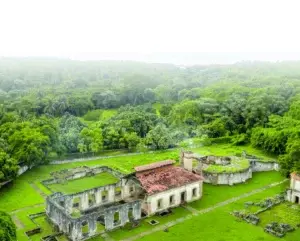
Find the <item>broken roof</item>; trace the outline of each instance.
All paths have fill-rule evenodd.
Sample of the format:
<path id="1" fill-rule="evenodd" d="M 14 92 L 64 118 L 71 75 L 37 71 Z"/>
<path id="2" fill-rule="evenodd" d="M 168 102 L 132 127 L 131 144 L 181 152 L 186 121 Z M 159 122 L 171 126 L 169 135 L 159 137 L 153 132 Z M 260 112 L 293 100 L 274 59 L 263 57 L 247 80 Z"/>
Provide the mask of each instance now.
<path id="1" fill-rule="evenodd" d="M 139 172 L 143 171 L 150 170 L 162 167 L 165 166 L 172 165 L 176 162 L 173 160 L 163 160 L 165 161 L 156 162 L 151 164 L 140 166 L 134 167 L 135 171 Z"/>
<path id="2" fill-rule="evenodd" d="M 140 181 L 141 185 L 146 192 L 151 195 L 160 192 L 186 185 L 187 184 L 203 180 L 201 176 L 188 171 L 181 167 L 173 166 L 174 161 L 172 162 L 168 161 L 162 162 L 157 163 L 157 165 L 150 165 L 154 167 L 154 169 L 150 169 L 149 164 L 148 167 L 143 169 L 138 168 L 138 170 L 143 170 L 137 172 L 136 175 L 137 179 Z M 166 164 L 161 166 L 161 163 L 165 163 Z"/>

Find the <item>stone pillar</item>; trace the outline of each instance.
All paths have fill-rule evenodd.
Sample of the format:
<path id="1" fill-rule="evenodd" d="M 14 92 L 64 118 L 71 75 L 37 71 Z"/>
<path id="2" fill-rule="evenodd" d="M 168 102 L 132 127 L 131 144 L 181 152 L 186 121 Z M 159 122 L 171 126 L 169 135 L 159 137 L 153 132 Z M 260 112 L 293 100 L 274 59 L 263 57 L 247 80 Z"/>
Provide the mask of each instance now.
<path id="1" fill-rule="evenodd" d="M 65 209 L 68 214 L 71 214 L 73 209 L 73 198 L 69 196 L 67 196 L 65 202 Z"/>
<path id="2" fill-rule="evenodd" d="M 120 224 L 121 226 L 125 225 L 128 221 L 129 220 L 128 217 L 128 209 L 126 208 L 122 208 L 119 212 L 119 216 Z"/>
<path id="3" fill-rule="evenodd" d="M 97 230 L 97 226 L 96 219 L 94 217 L 90 217 L 89 221 L 88 219 L 89 232 L 89 236 L 91 236 L 95 235 Z"/>
<path id="4" fill-rule="evenodd" d="M 138 220 L 141 219 L 141 204 L 142 203 L 138 202 L 133 205 L 133 209 L 132 213 L 133 217 L 134 220 Z"/>
<path id="5" fill-rule="evenodd" d="M 192 171 L 193 167 L 193 153 L 191 152 L 183 152 L 182 156 L 182 160 L 183 168 L 189 171 Z"/>
<path id="6" fill-rule="evenodd" d="M 105 213 L 105 229 L 108 230 L 112 230 L 114 227 L 114 212 L 110 212 L 112 211 Z"/>
<path id="7" fill-rule="evenodd" d="M 79 221 L 75 222 L 77 221 L 73 222 L 72 226 L 71 235 L 72 240 L 80 240 L 82 237 L 82 231 L 81 222 Z"/>
<path id="8" fill-rule="evenodd" d="M 122 199 L 124 199 L 130 196 L 129 185 L 127 184 L 128 185 L 123 185 L 122 187 L 121 196 L 122 194 Z"/>
<path id="9" fill-rule="evenodd" d="M 111 186 L 108 191 L 108 200 L 109 202 L 113 202 L 115 199 L 115 190 L 113 186 Z"/>
<path id="10" fill-rule="evenodd" d="M 83 193 L 80 198 L 80 209 L 83 210 L 87 209 L 89 206 L 89 197 L 88 193 Z"/>
<path id="11" fill-rule="evenodd" d="M 95 193 L 95 200 L 96 204 L 100 204 L 102 201 L 102 194 L 101 190 L 97 190 Z"/>

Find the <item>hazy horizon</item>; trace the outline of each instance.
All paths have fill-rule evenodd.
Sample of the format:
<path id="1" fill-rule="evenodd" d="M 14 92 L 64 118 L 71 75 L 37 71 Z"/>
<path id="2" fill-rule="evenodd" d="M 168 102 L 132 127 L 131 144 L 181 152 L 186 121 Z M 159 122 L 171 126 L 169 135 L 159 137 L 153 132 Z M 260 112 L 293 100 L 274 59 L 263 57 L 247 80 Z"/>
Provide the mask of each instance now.
<path id="1" fill-rule="evenodd" d="M 186 65 L 195 64 L 229 64 L 245 60 L 273 61 L 286 60 L 300 60 L 300 35 L 296 30 L 300 21 L 300 16 L 298 12 L 299 2 L 292 0 L 278 0 L 272 1 L 246 0 L 242 1 L 234 0 L 223 1 L 219 0 L 204 1 L 188 0 L 169 1 L 147 0 L 142 1 L 134 0 L 121 1 L 115 0 L 106 1 L 96 0 L 83 1 L 79 0 L 50 1 L 36 0 L 12 0 L 0 2 L 0 27 L 1 31 L 0 46 L 0 56 L 10 56 L 19 57 L 38 56 L 67 58 L 83 60 L 128 60 L 148 62 L 182 64 Z"/>

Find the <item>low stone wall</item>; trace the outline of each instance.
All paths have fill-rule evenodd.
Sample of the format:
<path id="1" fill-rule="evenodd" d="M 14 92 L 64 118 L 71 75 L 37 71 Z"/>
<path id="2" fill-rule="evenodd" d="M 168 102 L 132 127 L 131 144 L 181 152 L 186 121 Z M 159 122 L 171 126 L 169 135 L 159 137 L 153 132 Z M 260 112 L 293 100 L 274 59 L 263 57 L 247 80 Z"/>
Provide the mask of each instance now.
<path id="1" fill-rule="evenodd" d="M 211 173 L 203 171 L 204 182 L 206 183 L 210 183 L 216 185 L 231 185 L 244 182 L 251 178 L 252 178 L 252 172 L 251 168 L 248 168 L 248 169 L 233 173 Z"/>
<path id="2" fill-rule="evenodd" d="M 275 161 L 265 162 L 257 160 L 249 160 L 251 165 L 252 171 L 253 172 L 257 172 L 270 171 L 274 170 L 278 171 L 279 169 L 279 164 L 276 162 Z"/>

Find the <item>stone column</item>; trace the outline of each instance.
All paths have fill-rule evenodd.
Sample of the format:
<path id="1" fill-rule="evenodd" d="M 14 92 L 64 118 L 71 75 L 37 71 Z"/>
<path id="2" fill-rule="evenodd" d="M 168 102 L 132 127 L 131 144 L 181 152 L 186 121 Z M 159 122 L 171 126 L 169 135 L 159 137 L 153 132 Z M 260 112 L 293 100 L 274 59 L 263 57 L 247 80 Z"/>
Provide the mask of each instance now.
<path id="1" fill-rule="evenodd" d="M 75 221 L 72 226 L 73 226 L 71 233 L 72 240 L 80 240 L 82 237 L 82 231 L 81 222 L 78 221 L 78 222 Z"/>
<path id="2" fill-rule="evenodd" d="M 97 226 L 96 219 L 94 217 L 90 217 L 89 221 L 88 219 L 89 232 L 89 236 L 91 236 L 95 235 L 97 230 Z"/>
<path id="3" fill-rule="evenodd" d="M 128 217 L 128 210 L 127 208 L 123 208 L 119 210 L 119 218 L 121 226 L 125 225 L 128 221 L 129 220 Z"/>
<path id="4" fill-rule="evenodd" d="M 113 186 L 109 188 L 108 193 L 108 200 L 109 202 L 113 202 L 115 199 L 115 190 Z"/>
<path id="5" fill-rule="evenodd" d="M 134 220 L 138 220 L 141 219 L 141 203 L 139 202 L 133 205 L 133 209 L 132 213 L 133 217 Z"/>
<path id="6" fill-rule="evenodd" d="M 122 192 L 121 190 L 122 199 L 126 198 L 130 196 L 129 185 L 128 184 L 123 186 L 122 187 Z"/>
<path id="7" fill-rule="evenodd" d="M 83 193 L 80 198 L 80 209 L 83 210 L 87 209 L 89 206 L 89 197 L 88 193 Z"/>
<path id="8" fill-rule="evenodd" d="M 97 190 L 95 193 L 95 200 L 96 204 L 100 204 L 102 201 L 102 194 L 101 190 Z"/>
<path id="9" fill-rule="evenodd" d="M 73 209 L 73 198 L 69 196 L 67 198 L 66 196 L 65 205 L 65 209 L 68 214 L 71 214 Z"/>
<path id="10" fill-rule="evenodd" d="M 108 230 L 112 230 L 114 227 L 114 212 L 110 212 L 112 211 L 105 213 L 105 218 L 104 216 L 105 222 L 105 229 Z"/>

